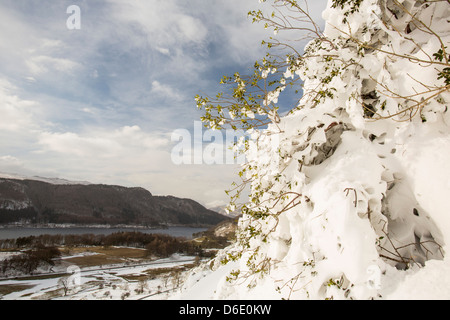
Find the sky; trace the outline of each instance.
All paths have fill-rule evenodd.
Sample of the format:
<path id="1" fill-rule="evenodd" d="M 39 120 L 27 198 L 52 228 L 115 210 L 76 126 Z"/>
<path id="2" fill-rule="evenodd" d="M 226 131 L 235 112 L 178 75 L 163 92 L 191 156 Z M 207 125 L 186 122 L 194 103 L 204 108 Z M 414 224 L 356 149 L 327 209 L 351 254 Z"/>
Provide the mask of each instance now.
<path id="1" fill-rule="evenodd" d="M 253 24 L 247 13 L 262 6 L 258 0 L 95 0 L 25 0 L 1 0 L 0 5 L 0 172 L 32 176 L 54 177 L 78 181 L 146 188 L 155 195 L 169 195 L 193 199 L 209 207 L 226 204 L 228 197 L 225 192 L 237 178 L 238 164 L 175 164 L 171 153 L 178 142 L 172 140 L 173 132 L 190 132 L 192 141 L 203 141 L 203 148 L 208 145 L 202 133 L 195 135 L 194 130 L 202 114 L 197 110 L 194 98 L 196 94 L 214 95 L 221 90 L 218 84 L 223 75 L 231 75 L 235 72 L 245 73 L 266 52 L 260 42 L 273 35 L 260 24 Z M 310 0 L 310 10 L 319 18 L 327 0 Z M 79 12 L 71 10 L 75 5 Z"/>

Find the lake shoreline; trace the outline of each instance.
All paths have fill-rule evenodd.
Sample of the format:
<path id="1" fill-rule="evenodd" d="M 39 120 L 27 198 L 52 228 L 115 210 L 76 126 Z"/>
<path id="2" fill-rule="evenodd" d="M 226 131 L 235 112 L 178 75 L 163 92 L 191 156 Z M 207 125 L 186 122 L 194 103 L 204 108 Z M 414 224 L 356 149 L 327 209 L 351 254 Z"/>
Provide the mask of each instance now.
<path id="1" fill-rule="evenodd" d="M 0 229 L 16 229 L 21 228 L 34 229 L 32 228 L 39 229 L 58 229 L 77 228 L 81 228 L 104 229 L 115 229 L 119 228 L 130 229 L 165 229 L 171 227 L 189 227 L 191 226 L 173 225 L 150 226 L 134 225 L 119 225 L 101 224 L 97 225 L 87 224 L 10 224 L 6 225 L 0 225 Z"/>
<path id="2" fill-rule="evenodd" d="M 177 226 L 149 227 L 129 225 L 112 226 L 110 225 L 90 225 L 86 226 L 76 225 L 40 225 L 16 225 L 0 226 L 0 240 L 12 239 L 16 239 L 21 237 L 36 236 L 47 234 L 53 235 L 57 234 L 68 235 L 73 234 L 77 235 L 84 234 L 101 234 L 105 235 L 120 232 L 137 232 L 162 234 L 166 234 L 175 237 L 193 238 L 193 234 L 205 231 L 209 228 L 203 227 Z"/>

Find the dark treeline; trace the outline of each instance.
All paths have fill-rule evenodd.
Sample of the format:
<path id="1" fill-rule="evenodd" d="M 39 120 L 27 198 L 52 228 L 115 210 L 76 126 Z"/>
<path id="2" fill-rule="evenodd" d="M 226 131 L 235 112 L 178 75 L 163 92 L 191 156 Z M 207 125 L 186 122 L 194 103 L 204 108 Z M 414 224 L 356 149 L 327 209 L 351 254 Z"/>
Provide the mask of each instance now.
<path id="1" fill-rule="evenodd" d="M 15 239 L 0 240 L 0 249 L 21 252 L 12 257 L 4 260 L 0 263 L 0 275 L 4 276 L 12 273 L 31 274 L 40 266 L 51 267 L 55 265 L 55 259 L 59 258 L 61 254 L 58 247 L 103 246 L 119 246 L 141 248 L 146 248 L 148 256 L 167 257 L 173 254 L 178 253 L 200 256 L 205 256 L 202 246 L 191 241 L 187 241 L 183 238 L 173 237 L 169 235 L 159 234 L 149 234 L 138 232 L 118 232 L 108 235 L 96 235 L 92 234 L 74 235 L 45 235 L 22 237 Z"/>
<path id="2" fill-rule="evenodd" d="M 51 267 L 55 265 L 54 259 L 58 258 L 61 254 L 59 250 L 55 247 L 46 247 L 39 245 L 36 246 L 23 252 L 8 259 L 3 260 L 0 264 L 0 275 L 5 276 L 12 272 L 16 274 L 32 274 L 38 267 L 42 266 L 46 266 Z"/>
<path id="3" fill-rule="evenodd" d="M 148 250 L 149 254 L 161 257 L 166 257 L 176 253 L 183 253 L 188 254 L 201 255 L 201 247 L 192 243 L 182 238 L 173 237 L 169 235 L 161 234 L 149 234 L 138 232 L 119 232 L 108 235 L 96 235 L 92 234 L 74 235 L 45 235 L 22 237 L 15 239 L 10 239 L 0 240 L 0 249 L 5 249 L 9 250 L 18 249 L 18 250 L 39 247 L 49 247 L 64 246 L 68 247 L 85 246 L 122 246 L 129 247 L 144 248 Z"/>
<path id="4" fill-rule="evenodd" d="M 37 211 L 32 207 L 27 208 L 15 210 L 11 210 L 2 208 L 0 210 L 0 224 L 6 224 L 14 222 L 24 221 L 31 222 L 33 223 L 37 221 Z"/>

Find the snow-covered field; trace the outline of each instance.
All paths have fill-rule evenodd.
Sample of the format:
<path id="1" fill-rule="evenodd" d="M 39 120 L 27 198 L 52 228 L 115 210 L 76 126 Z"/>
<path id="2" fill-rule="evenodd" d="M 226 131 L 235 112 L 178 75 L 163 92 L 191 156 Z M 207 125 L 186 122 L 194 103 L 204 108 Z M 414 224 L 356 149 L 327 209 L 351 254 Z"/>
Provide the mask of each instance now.
<path id="1" fill-rule="evenodd" d="M 194 263 L 196 257 L 176 255 L 171 257 L 137 265 L 122 265 L 79 268 L 75 266 L 54 269 L 52 273 L 57 275 L 48 274 L 35 278 L 31 277 L 19 279 L 0 280 L 0 291 L 10 288 L 12 292 L 0 296 L 4 300 L 120 300 L 124 299 L 135 300 L 162 300 L 167 299 L 174 289 L 180 285 L 182 274 L 182 267 Z M 68 272 L 68 274 L 62 274 L 58 275 L 59 272 Z M 69 255 L 66 259 L 76 257 Z"/>
<path id="2" fill-rule="evenodd" d="M 407 271 L 400 272 L 394 268 L 388 268 L 383 273 L 378 275 L 380 281 L 377 285 L 379 294 L 379 299 L 386 300 L 450 300 L 450 264 L 448 260 L 441 261 L 437 260 L 429 260 L 423 268 L 413 268 Z M 193 271 L 182 288 L 178 289 L 171 294 L 168 299 L 181 300 L 225 300 L 229 299 L 238 300 L 276 300 L 285 299 L 285 297 L 275 290 L 277 283 L 273 278 L 283 276 L 283 274 L 279 273 L 265 279 L 260 279 L 256 290 L 243 286 L 238 286 L 238 288 L 230 288 L 229 284 L 227 279 L 232 271 L 240 268 L 239 263 L 233 262 L 215 271 L 210 270 L 207 268 L 199 268 Z M 374 275 L 378 270 L 373 270 L 367 269 L 367 276 L 368 279 Z"/>

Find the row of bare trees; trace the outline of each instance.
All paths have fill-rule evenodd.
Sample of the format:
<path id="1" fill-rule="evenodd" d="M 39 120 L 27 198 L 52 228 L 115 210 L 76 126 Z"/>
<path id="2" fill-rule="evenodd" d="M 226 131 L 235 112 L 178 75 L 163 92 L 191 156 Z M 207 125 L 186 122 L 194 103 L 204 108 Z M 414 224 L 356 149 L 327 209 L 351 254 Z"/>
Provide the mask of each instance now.
<path id="1" fill-rule="evenodd" d="M 129 247 L 144 248 L 148 249 L 150 253 L 161 256 L 169 255 L 179 251 L 182 252 L 192 253 L 196 248 L 185 239 L 180 237 L 175 237 L 164 234 L 150 234 L 139 232 L 118 232 L 107 235 L 83 234 L 77 235 L 73 234 L 65 235 L 60 234 L 54 235 L 47 234 L 35 236 L 20 237 L 16 239 L 10 239 L 0 240 L 0 248 L 9 250 L 14 249 L 23 249 L 40 247 L 63 246 L 69 247 L 84 246 L 124 246 Z"/>
<path id="2" fill-rule="evenodd" d="M 3 260 L 0 266 L 0 275 L 21 274 L 31 274 L 40 267 L 49 268 L 53 267 L 55 264 L 55 259 L 61 256 L 61 254 L 57 247 L 47 247 L 40 245 L 22 252 L 7 259 Z"/>

